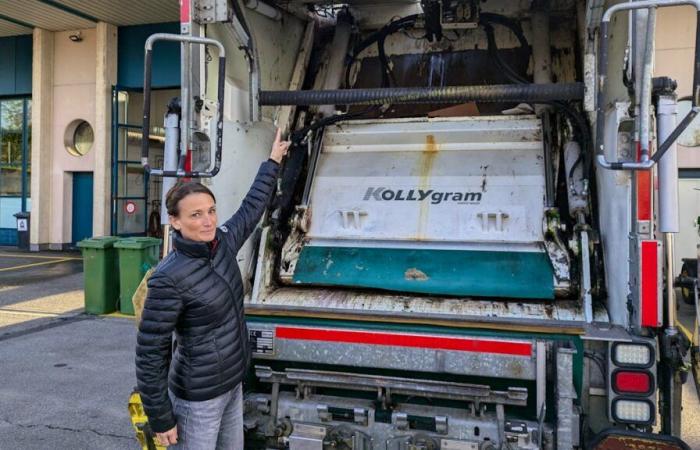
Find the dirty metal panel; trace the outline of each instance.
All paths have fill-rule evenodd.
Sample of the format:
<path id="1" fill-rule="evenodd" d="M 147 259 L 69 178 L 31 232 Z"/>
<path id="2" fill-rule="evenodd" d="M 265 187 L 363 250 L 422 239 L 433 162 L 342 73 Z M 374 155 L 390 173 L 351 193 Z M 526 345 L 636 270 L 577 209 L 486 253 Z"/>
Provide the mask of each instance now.
<path id="1" fill-rule="evenodd" d="M 323 395 L 314 395 L 309 398 L 297 398 L 293 392 L 279 392 L 277 417 L 288 417 L 296 427 L 300 424 L 314 424 L 330 428 L 350 424 L 327 412 L 333 408 L 363 412 L 367 419 L 360 427 L 354 426 L 371 437 L 371 446 L 362 448 L 369 450 L 387 450 L 387 443 L 395 443 L 390 449 L 417 448 L 405 443 L 413 435 L 425 435 L 425 430 L 417 429 L 408 421 L 408 417 L 444 418 L 443 434 L 436 437 L 442 450 L 453 450 L 490 448 L 485 445 L 493 445 L 496 449 L 499 444 L 499 422 L 496 414 L 491 407 L 479 414 L 475 414 L 467 408 L 450 408 L 441 406 L 410 403 L 400 403 L 393 405 L 390 420 L 382 420 L 375 400 Z M 268 424 L 273 417 L 262 408 L 252 408 L 246 410 L 246 416 L 260 424 Z M 262 405 L 271 404 L 272 400 L 269 394 L 255 393 L 246 397 L 246 402 L 253 405 Z M 537 434 L 538 425 L 537 421 L 511 420 L 515 423 L 522 423 L 530 436 Z M 543 426 L 543 434 L 549 443 L 552 439 L 551 426 L 545 422 Z M 518 449 L 534 449 L 538 447 L 533 443 L 527 446 L 518 445 Z M 486 439 L 489 444 L 481 444 Z M 403 443 L 399 448 L 398 442 Z"/>
<path id="2" fill-rule="evenodd" d="M 310 205 L 312 216 L 308 237 L 313 245 L 314 239 L 350 240 L 356 245 L 371 245 L 371 240 L 411 241 L 418 248 L 429 247 L 429 242 L 453 242 L 456 248 L 465 243 L 490 242 L 536 243 L 542 241 L 545 183 L 540 121 L 535 118 L 505 118 L 411 119 L 340 124 L 327 130 L 311 193 Z"/>
<path id="3" fill-rule="evenodd" d="M 449 298 L 437 296 L 405 295 L 336 288 L 310 288 L 281 287 L 256 300 L 246 304 L 246 312 L 265 315 L 276 315 L 278 310 L 285 316 L 310 315 L 324 317 L 365 317 L 370 320 L 375 316 L 383 321 L 402 322 L 441 323 L 456 326 L 481 327 L 505 329 L 517 328 L 538 329 L 551 332 L 552 329 L 571 330 L 576 333 L 582 333 L 585 320 L 583 309 L 580 302 L 563 300 L 555 302 L 527 302 L 504 299 L 489 300 L 468 298 Z M 604 308 L 598 307 L 594 309 L 594 322 L 607 323 L 609 319 Z"/>
<path id="4" fill-rule="evenodd" d="M 284 326 L 258 322 L 249 324 L 250 329 L 259 332 L 274 330 L 274 343 L 275 351 L 273 355 L 254 353 L 255 358 L 361 367 L 459 374 L 466 375 L 503 377 L 517 379 L 534 380 L 536 375 L 535 348 L 534 341 L 528 340 L 500 339 L 474 337 L 382 332 L 383 331 L 332 328 Z"/>

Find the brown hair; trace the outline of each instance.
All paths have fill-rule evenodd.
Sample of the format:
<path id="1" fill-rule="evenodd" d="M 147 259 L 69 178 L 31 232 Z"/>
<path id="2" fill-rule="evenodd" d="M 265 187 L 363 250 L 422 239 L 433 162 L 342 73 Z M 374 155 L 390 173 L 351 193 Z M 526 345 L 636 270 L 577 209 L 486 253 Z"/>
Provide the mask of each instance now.
<path id="1" fill-rule="evenodd" d="M 207 187 L 196 181 L 189 181 L 185 182 L 178 182 L 169 190 L 166 196 L 166 205 L 167 213 L 171 216 L 177 217 L 179 214 L 179 202 L 188 195 L 199 193 L 203 193 L 208 195 L 216 202 L 215 196 Z"/>

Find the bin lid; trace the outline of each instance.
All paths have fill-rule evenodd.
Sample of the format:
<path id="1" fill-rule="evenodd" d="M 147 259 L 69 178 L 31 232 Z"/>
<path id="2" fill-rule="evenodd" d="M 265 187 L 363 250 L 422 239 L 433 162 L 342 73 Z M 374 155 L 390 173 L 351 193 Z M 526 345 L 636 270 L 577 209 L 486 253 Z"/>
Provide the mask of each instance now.
<path id="1" fill-rule="evenodd" d="M 118 237 L 110 236 L 103 236 L 99 237 L 94 237 L 85 239 L 77 243 L 77 246 L 81 248 L 92 248 L 103 249 L 112 248 L 118 240 Z"/>
<path id="2" fill-rule="evenodd" d="M 15 218 L 20 219 L 28 219 L 30 216 L 30 212 L 25 211 L 21 211 L 14 214 L 13 214 Z"/>
<path id="3" fill-rule="evenodd" d="M 115 248 L 132 249 L 138 250 L 160 245 L 162 239 L 147 237 L 131 237 L 127 238 L 123 238 L 113 245 Z"/>

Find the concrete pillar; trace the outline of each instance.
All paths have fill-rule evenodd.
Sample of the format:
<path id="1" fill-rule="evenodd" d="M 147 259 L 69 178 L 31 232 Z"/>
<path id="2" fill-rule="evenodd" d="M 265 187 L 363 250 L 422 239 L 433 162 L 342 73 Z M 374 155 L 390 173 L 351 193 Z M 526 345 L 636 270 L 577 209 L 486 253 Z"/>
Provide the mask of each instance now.
<path id="1" fill-rule="evenodd" d="M 93 150 L 95 154 L 93 209 L 93 236 L 110 235 L 111 213 L 111 199 L 112 127 L 111 90 L 117 81 L 117 27 L 108 23 L 98 22 L 96 29 L 96 89 L 94 143 Z"/>
<path id="2" fill-rule="evenodd" d="M 32 100 L 32 111 L 31 176 L 31 209 L 30 246 L 32 251 L 38 251 L 47 247 L 49 240 L 51 209 L 51 185 L 53 110 L 54 42 L 54 33 L 46 30 L 35 28 L 33 32 Z"/>

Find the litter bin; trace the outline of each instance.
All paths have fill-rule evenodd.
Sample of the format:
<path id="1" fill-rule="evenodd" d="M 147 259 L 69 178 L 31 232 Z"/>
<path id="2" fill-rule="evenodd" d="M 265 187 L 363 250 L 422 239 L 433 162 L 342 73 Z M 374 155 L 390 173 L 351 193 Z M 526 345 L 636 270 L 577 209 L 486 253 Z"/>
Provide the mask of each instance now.
<path id="1" fill-rule="evenodd" d="M 117 303 L 119 299 L 119 278 L 117 256 L 117 252 L 114 248 L 114 244 L 118 241 L 117 237 L 106 236 L 89 238 L 79 242 L 78 247 L 82 249 L 84 273 L 85 311 L 90 314 L 104 314 L 114 312 L 117 308 Z"/>
<path id="2" fill-rule="evenodd" d="M 17 245 L 19 249 L 26 250 L 28 251 L 30 246 L 29 239 L 30 213 L 25 211 L 14 214 L 14 216 L 17 220 Z"/>
<path id="3" fill-rule="evenodd" d="M 159 251 L 161 239 L 146 237 L 121 238 L 114 246 L 118 249 L 119 257 L 120 303 L 120 311 L 125 314 L 134 315 L 134 311 L 132 302 L 132 298 L 135 292 L 147 271 L 158 263 L 159 259 Z"/>

